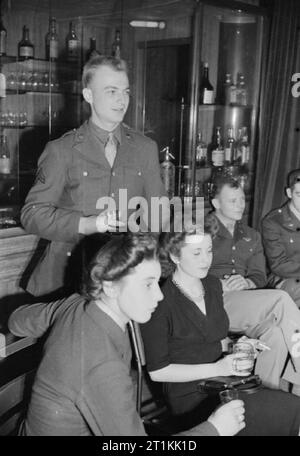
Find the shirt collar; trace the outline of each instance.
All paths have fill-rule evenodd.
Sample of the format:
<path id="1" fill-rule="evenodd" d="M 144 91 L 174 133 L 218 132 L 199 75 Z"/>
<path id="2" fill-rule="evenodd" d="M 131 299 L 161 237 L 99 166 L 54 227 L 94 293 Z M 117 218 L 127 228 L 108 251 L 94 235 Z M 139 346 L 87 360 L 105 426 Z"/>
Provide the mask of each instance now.
<path id="1" fill-rule="evenodd" d="M 107 141 L 109 132 L 103 129 L 98 126 L 90 119 L 89 119 L 88 123 L 91 133 L 105 145 Z M 114 136 L 117 140 L 120 145 L 121 143 L 121 130 L 120 123 L 113 131 Z"/>
<path id="2" fill-rule="evenodd" d="M 125 332 L 127 322 L 124 322 L 119 315 L 118 315 L 110 308 L 106 305 L 100 300 L 95 300 L 95 304 L 105 313 Z"/>
<path id="3" fill-rule="evenodd" d="M 290 210 L 295 216 L 298 219 L 296 220 L 300 220 L 300 212 L 290 203 L 289 202 L 288 206 Z"/>

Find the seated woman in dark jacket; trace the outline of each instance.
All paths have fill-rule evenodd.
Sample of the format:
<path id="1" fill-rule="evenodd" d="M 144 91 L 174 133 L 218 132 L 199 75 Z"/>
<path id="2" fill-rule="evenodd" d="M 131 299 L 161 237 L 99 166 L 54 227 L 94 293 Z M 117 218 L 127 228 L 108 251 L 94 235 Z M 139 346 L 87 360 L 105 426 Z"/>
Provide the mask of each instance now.
<path id="1" fill-rule="evenodd" d="M 190 418 L 192 423 L 196 419 L 205 419 L 219 402 L 217 395 L 207 395 L 198 391 L 197 384 L 200 379 L 216 376 L 239 375 L 235 370 L 236 362 L 234 355 L 222 356 L 222 340 L 226 338 L 229 326 L 228 318 L 223 307 L 221 280 L 207 274 L 212 260 L 212 241 L 211 234 L 214 227 L 206 223 L 204 235 L 203 227 L 194 225 L 191 230 L 185 228 L 185 232 L 162 233 L 160 255 L 164 276 L 170 274 L 162 288 L 164 298 L 159 304 L 150 321 L 141 326 L 145 348 L 147 367 L 152 380 L 163 383 L 163 389 L 168 403 L 174 414 L 184 415 L 185 422 Z M 298 435 L 300 420 L 300 399 L 288 393 L 263 388 L 252 394 L 241 393 L 245 405 L 246 427 L 239 435 Z"/>
<path id="2" fill-rule="evenodd" d="M 110 436 L 125 436 L 146 435 L 142 421 L 136 411 L 134 386 L 130 374 L 131 351 L 126 323 L 131 319 L 142 324 L 148 320 L 162 296 L 158 283 L 161 271 L 157 255 L 157 241 L 150 235 L 130 235 L 124 234 L 114 238 L 101 249 L 93 260 L 85 286 L 85 295 L 74 294 L 66 299 L 49 303 L 39 303 L 20 307 L 9 318 L 9 328 L 14 335 L 39 337 L 49 330 L 49 334 L 44 346 L 44 354 L 36 375 L 27 415 L 22 428 L 22 435 L 37 436 L 52 436 L 56 435 L 79 436 L 101 435 Z M 245 426 L 243 401 L 235 400 L 219 409 L 210 416 L 208 421 L 184 432 L 185 435 L 234 435 Z"/>

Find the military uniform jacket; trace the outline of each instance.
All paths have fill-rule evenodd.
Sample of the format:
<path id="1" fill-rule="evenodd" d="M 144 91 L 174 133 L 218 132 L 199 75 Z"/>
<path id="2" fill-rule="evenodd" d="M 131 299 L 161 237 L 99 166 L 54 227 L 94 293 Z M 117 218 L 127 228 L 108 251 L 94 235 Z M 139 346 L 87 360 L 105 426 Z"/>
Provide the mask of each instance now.
<path id="1" fill-rule="evenodd" d="M 157 145 L 150 139 L 124 125 L 120 125 L 120 142 L 114 164 L 112 169 L 105 156 L 99 149 L 99 144 L 96 137 L 91 134 L 89 123 L 85 122 L 82 126 L 47 144 L 39 160 L 36 180 L 26 199 L 25 204 L 21 212 L 21 221 L 26 231 L 47 240 L 47 246 L 40 261 L 30 278 L 26 289 L 35 296 L 51 292 L 63 286 L 63 277 L 66 264 L 74 246 L 80 241 L 81 236 L 78 231 L 80 217 L 85 216 L 98 215 L 101 211 L 99 207 L 99 198 L 107 196 L 114 198 L 118 207 L 119 188 L 127 189 L 127 198 L 144 196 L 149 203 L 151 197 L 158 196 L 165 194 L 160 176 Z"/>
<path id="2" fill-rule="evenodd" d="M 252 280 L 259 289 L 266 285 L 266 273 L 265 258 L 260 234 L 254 229 L 246 225 L 241 221 L 236 222 L 233 237 L 225 226 L 218 220 L 219 229 L 213 240 L 213 258 L 210 273 L 221 279 L 226 275 L 232 275 L 239 274 L 244 277 Z"/>
<path id="3" fill-rule="evenodd" d="M 270 280 L 276 284 L 276 279 L 295 278 L 300 280 L 300 222 L 290 209 L 287 203 L 279 209 L 272 210 L 262 221 L 262 237 L 266 255 L 271 274 Z"/>

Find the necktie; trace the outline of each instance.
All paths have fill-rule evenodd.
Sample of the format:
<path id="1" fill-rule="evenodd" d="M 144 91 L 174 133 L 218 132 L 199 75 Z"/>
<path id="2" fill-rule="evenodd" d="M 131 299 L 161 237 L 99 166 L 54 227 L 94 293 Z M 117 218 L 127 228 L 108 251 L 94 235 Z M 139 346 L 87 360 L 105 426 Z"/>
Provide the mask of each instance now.
<path id="1" fill-rule="evenodd" d="M 114 162 L 117 151 L 116 144 L 114 140 L 114 136 L 112 132 L 110 132 L 108 136 L 108 139 L 105 146 L 105 155 L 111 167 L 112 167 Z"/>

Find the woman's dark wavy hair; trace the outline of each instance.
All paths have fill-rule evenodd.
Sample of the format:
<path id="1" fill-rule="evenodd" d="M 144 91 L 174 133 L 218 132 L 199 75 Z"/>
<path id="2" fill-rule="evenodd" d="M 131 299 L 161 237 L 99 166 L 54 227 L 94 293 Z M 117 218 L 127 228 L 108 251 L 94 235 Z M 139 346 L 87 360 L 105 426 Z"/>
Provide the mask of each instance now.
<path id="1" fill-rule="evenodd" d="M 128 233 L 121 234 L 112 239 L 101 248 L 90 263 L 86 281 L 82 289 L 82 293 L 89 299 L 98 299 L 102 290 L 103 285 L 103 281 L 112 281 L 119 280 L 131 273 L 133 269 L 144 260 L 151 260 L 157 258 L 157 250 L 158 246 L 157 237 L 148 233 L 141 233 L 137 234 Z"/>
<path id="2" fill-rule="evenodd" d="M 192 220 L 193 226 L 190 228 L 185 226 L 181 232 L 173 231 L 161 234 L 159 242 L 159 258 L 162 270 L 162 277 L 166 278 L 174 272 L 176 266 L 171 258 L 171 254 L 176 257 L 180 257 L 181 249 L 185 243 L 186 236 L 197 234 L 209 234 L 213 237 L 215 236 L 218 230 L 218 222 L 216 218 L 213 214 L 209 214 L 204 219 L 204 225 L 202 224 L 196 223 L 196 219 L 193 215 Z"/>

